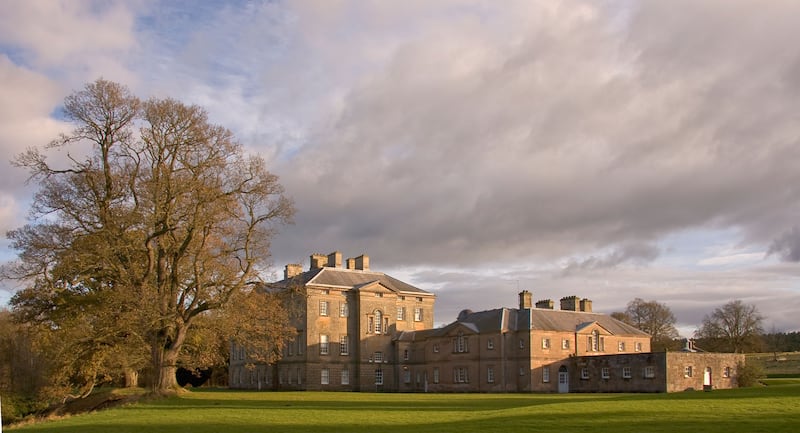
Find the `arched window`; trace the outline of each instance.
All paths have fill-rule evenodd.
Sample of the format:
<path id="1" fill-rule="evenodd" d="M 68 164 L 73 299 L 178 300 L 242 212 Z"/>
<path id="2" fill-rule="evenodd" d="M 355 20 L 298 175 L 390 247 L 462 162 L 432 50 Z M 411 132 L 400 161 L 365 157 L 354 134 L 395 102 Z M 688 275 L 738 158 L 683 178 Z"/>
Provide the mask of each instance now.
<path id="1" fill-rule="evenodd" d="M 374 323 L 374 332 L 379 335 L 382 331 L 382 326 L 383 322 L 382 318 L 382 314 L 380 310 L 376 310 L 374 313 L 375 318 Z"/>

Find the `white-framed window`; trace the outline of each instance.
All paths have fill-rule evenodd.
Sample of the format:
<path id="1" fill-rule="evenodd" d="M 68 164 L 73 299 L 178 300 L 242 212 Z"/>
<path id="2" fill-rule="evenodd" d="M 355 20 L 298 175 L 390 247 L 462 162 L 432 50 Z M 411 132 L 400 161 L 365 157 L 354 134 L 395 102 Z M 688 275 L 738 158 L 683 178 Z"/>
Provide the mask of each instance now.
<path id="1" fill-rule="evenodd" d="M 655 377 L 655 370 L 654 366 L 646 366 L 643 373 L 643 377 L 646 378 L 650 379 Z"/>
<path id="2" fill-rule="evenodd" d="M 525 343 L 523 339 L 520 339 L 519 342 L 519 347 L 520 349 L 524 349 L 525 347 Z"/>
<path id="3" fill-rule="evenodd" d="M 349 355 L 349 336 L 347 335 L 341 335 L 340 338 L 339 345 L 340 351 L 340 355 L 344 356 Z"/>
<path id="4" fill-rule="evenodd" d="M 545 383 L 549 383 L 550 381 L 550 367 L 545 365 L 542 369 L 542 382 Z"/>
<path id="5" fill-rule="evenodd" d="M 439 382 L 439 369 L 440 368 L 436 367 L 434 368 L 433 369 L 433 383 L 438 384 Z"/>
<path id="6" fill-rule="evenodd" d="M 329 353 L 329 339 L 328 335 L 320 335 L 320 346 L 319 351 L 320 355 L 328 355 Z"/>
<path id="7" fill-rule="evenodd" d="M 385 315 L 384 316 L 384 323 L 383 330 L 384 334 L 388 334 L 389 332 L 389 317 Z"/>
<path id="8" fill-rule="evenodd" d="M 438 343 L 434 343 L 432 349 L 434 353 L 439 353 L 439 345 Z"/>
<path id="9" fill-rule="evenodd" d="M 398 321 L 402 321 L 406 320 L 405 317 L 405 307 L 399 306 L 397 308 L 397 319 Z"/>
<path id="10" fill-rule="evenodd" d="M 489 337 L 487 341 L 487 349 L 489 350 L 493 350 L 494 348 L 494 342 L 493 338 Z"/>
<path id="11" fill-rule="evenodd" d="M 404 349 L 403 355 L 403 359 L 407 361 L 409 360 L 409 351 L 408 349 Z"/>
<path id="12" fill-rule="evenodd" d="M 581 379 L 589 379 L 589 369 L 585 367 L 581 369 Z"/>
<path id="13" fill-rule="evenodd" d="M 731 367 L 726 366 L 723 370 L 723 377 L 726 378 L 730 378 L 731 376 Z"/>
<path id="14" fill-rule="evenodd" d="M 340 380 L 342 385 L 349 385 L 350 380 L 349 379 L 350 375 L 349 374 L 349 370 L 344 368 L 341 372 Z"/>
<path id="15" fill-rule="evenodd" d="M 468 369 L 465 367 L 457 367 L 453 369 L 454 373 L 454 383 L 469 383 L 468 373 Z"/>
<path id="16" fill-rule="evenodd" d="M 321 371 L 321 384 L 323 385 L 327 385 L 329 384 L 330 376 L 330 370 L 327 368 L 322 368 Z"/>
<path id="17" fill-rule="evenodd" d="M 375 321 L 374 320 L 374 316 L 370 315 L 368 317 L 367 334 L 372 333 L 372 331 L 375 325 L 374 326 Z"/>
<path id="18" fill-rule="evenodd" d="M 684 371 L 684 377 L 688 378 L 693 376 L 693 367 L 691 366 L 685 366 Z"/>
<path id="19" fill-rule="evenodd" d="M 550 349 L 550 339 L 548 338 L 542 338 L 542 349 Z"/>
<path id="20" fill-rule="evenodd" d="M 415 307 L 414 310 L 414 320 L 415 322 L 419 322 L 423 320 L 423 312 L 422 308 L 418 307 Z"/>
<path id="21" fill-rule="evenodd" d="M 404 373 L 404 383 L 408 384 L 411 383 L 411 371 L 409 370 L 405 370 Z"/>
<path id="22" fill-rule="evenodd" d="M 328 301 L 319 301 L 319 315 L 322 316 L 328 316 L 328 308 L 329 304 Z"/>
<path id="23" fill-rule="evenodd" d="M 630 379 L 632 376 L 631 367 L 623 367 L 622 372 L 622 377 L 626 379 Z"/>
<path id="24" fill-rule="evenodd" d="M 382 369 L 376 369 L 375 372 L 375 384 L 378 385 L 383 385 L 383 373 Z"/>
<path id="25" fill-rule="evenodd" d="M 421 297 L 416 297 L 416 301 L 419 302 L 423 302 L 423 298 Z"/>
<path id="26" fill-rule="evenodd" d="M 383 322 L 382 317 L 382 313 L 379 309 L 374 312 L 374 334 L 378 334 L 382 333 L 382 326 Z"/>
<path id="27" fill-rule="evenodd" d="M 562 350 L 566 350 L 570 349 L 570 340 L 565 338 L 563 339 L 562 340 Z"/>
<path id="28" fill-rule="evenodd" d="M 374 353 L 374 362 L 378 363 L 383 362 L 383 353 L 380 351 L 378 351 Z"/>
<path id="29" fill-rule="evenodd" d="M 618 344 L 618 351 L 620 352 L 624 352 L 625 350 L 625 342 L 623 341 L 619 341 Z"/>
<path id="30" fill-rule="evenodd" d="M 453 353 L 464 353 L 468 352 L 468 342 L 467 337 L 460 333 L 459 332 L 458 336 L 453 339 Z"/>
<path id="31" fill-rule="evenodd" d="M 494 371 L 493 367 L 489 366 L 491 367 L 487 367 L 487 383 L 494 383 Z"/>
<path id="32" fill-rule="evenodd" d="M 642 350 L 642 343 L 640 342 L 635 342 L 634 344 L 634 348 L 635 352 L 641 352 Z"/>
<path id="33" fill-rule="evenodd" d="M 342 317 L 348 317 L 349 315 L 349 307 L 347 302 L 341 302 L 339 305 L 339 316 Z"/>
<path id="34" fill-rule="evenodd" d="M 602 379 L 609 379 L 610 377 L 610 371 L 608 367 L 603 367 L 601 370 L 601 375 Z"/>

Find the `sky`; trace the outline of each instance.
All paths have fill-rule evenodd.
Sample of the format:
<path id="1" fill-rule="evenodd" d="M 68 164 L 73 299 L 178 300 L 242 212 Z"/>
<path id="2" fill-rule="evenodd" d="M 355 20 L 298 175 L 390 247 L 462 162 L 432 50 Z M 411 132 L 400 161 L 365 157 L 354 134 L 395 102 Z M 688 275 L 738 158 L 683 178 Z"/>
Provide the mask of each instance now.
<path id="1" fill-rule="evenodd" d="M 294 225 L 283 227 L 272 243 L 270 279 L 280 279 L 285 263 L 309 264 L 309 254 L 341 251 L 345 258 L 368 253 L 372 267 L 437 294 L 435 323 L 450 323 L 462 309 L 516 307 L 518 291 L 531 290 L 534 300 L 576 296 L 592 299 L 595 312 L 622 311 L 634 297 L 661 302 L 674 311 L 681 334 L 689 338 L 707 314 L 735 298 L 758 307 L 767 330 L 800 331 L 800 126 L 800 2 L 788 0 L 552 1 L 471 1 L 463 0 L 309 1 L 7 0 L 0 3 L 0 231 L 24 226 L 37 185 L 26 183 L 28 173 L 8 162 L 29 147 L 42 147 L 69 127 L 58 114 L 64 97 L 100 77 L 127 85 L 138 97 L 169 97 L 206 108 L 212 122 L 230 128 L 248 152 L 263 156 L 298 208 Z M 0 282 L 0 305 L 5 304 L 21 282 Z M 16 255 L 6 239 L 0 240 L 0 262 L 12 261 Z"/>

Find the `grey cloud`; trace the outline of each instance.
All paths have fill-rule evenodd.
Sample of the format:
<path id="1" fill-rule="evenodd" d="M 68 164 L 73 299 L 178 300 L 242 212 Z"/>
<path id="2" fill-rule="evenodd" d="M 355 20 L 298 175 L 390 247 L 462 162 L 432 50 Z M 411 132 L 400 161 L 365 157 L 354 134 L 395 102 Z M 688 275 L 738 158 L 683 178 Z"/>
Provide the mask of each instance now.
<path id="1" fill-rule="evenodd" d="M 799 128 L 791 116 L 800 109 L 796 84 L 785 79 L 796 66 L 797 50 L 780 42 L 800 37 L 800 30 L 786 22 L 794 11 L 775 12 L 742 5 L 729 10 L 721 4 L 688 2 L 682 8 L 639 2 L 624 25 L 611 23 L 618 16 L 594 3 L 574 2 L 575 8 L 550 9 L 524 5 L 525 13 L 501 6 L 477 25 L 457 15 L 452 22 L 417 28 L 388 57 L 388 62 L 351 87 L 336 118 L 312 134 L 309 143 L 278 169 L 298 204 L 297 226 L 276 243 L 292 251 L 315 242 L 334 248 L 367 248 L 376 256 L 398 264 L 476 264 L 494 260 L 557 259 L 592 249 L 630 243 L 651 243 L 669 233 L 692 227 L 739 227 L 750 242 L 768 243 L 764 229 L 787 221 L 800 210 L 800 190 L 774 186 L 798 184 L 800 172 L 792 167 L 800 157 Z M 755 24 L 774 17 L 777 25 L 766 29 Z M 740 42 L 735 51 L 722 44 L 728 38 Z M 686 22 L 681 19 L 696 10 L 699 15 Z"/>
<path id="2" fill-rule="evenodd" d="M 783 261 L 790 262 L 800 262 L 800 229 L 796 226 L 783 234 L 772 242 L 768 251 L 768 255 L 778 255 Z"/>
<path id="3" fill-rule="evenodd" d="M 588 271 L 607 268 L 612 268 L 622 264 L 629 263 L 640 265 L 646 264 L 653 261 L 659 257 L 660 253 L 660 249 L 654 245 L 642 244 L 627 244 L 603 256 L 592 256 L 581 260 L 571 259 L 563 269 L 562 275 L 566 276 L 584 271 Z"/>

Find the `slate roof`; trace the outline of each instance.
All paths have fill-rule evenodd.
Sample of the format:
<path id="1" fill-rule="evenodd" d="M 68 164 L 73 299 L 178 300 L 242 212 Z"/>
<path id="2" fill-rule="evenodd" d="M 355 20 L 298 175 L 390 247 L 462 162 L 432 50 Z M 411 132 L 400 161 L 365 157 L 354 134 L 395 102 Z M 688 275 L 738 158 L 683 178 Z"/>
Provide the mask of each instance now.
<path id="1" fill-rule="evenodd" d="M 628 325 L 605 314 L 573 311 L 542 309 L 519 310 L 517 309 L 501 308 L 477 312 L 466 310 L 461 313 L 458 320 L 438 329 L 436 335 L 444 335 L 454 328 L 462 325 L 479 333 L 493 333 L 501 330 L 514 331 L 529 329 L 533 330 L 567 332 L 574 332 L 596 323 L 614 335 L 641 336 L 647 336 L 648 334 L 632 326 Z"/>
<path id="2" fill-rule="evenodd" d="M 307 286 L 317 286 L 337 288 L 356 289 L 376 281 L 394 292 L 416 294 L 430 295 L 431 293 L 399 280 L 383 273 L 379 272 L 328 267 L 324 267 L 307 271 L 295 277 L 285 280 L 280 281 L 275 285 L 286 286 L 294 282 L 299 282 Z"/>

